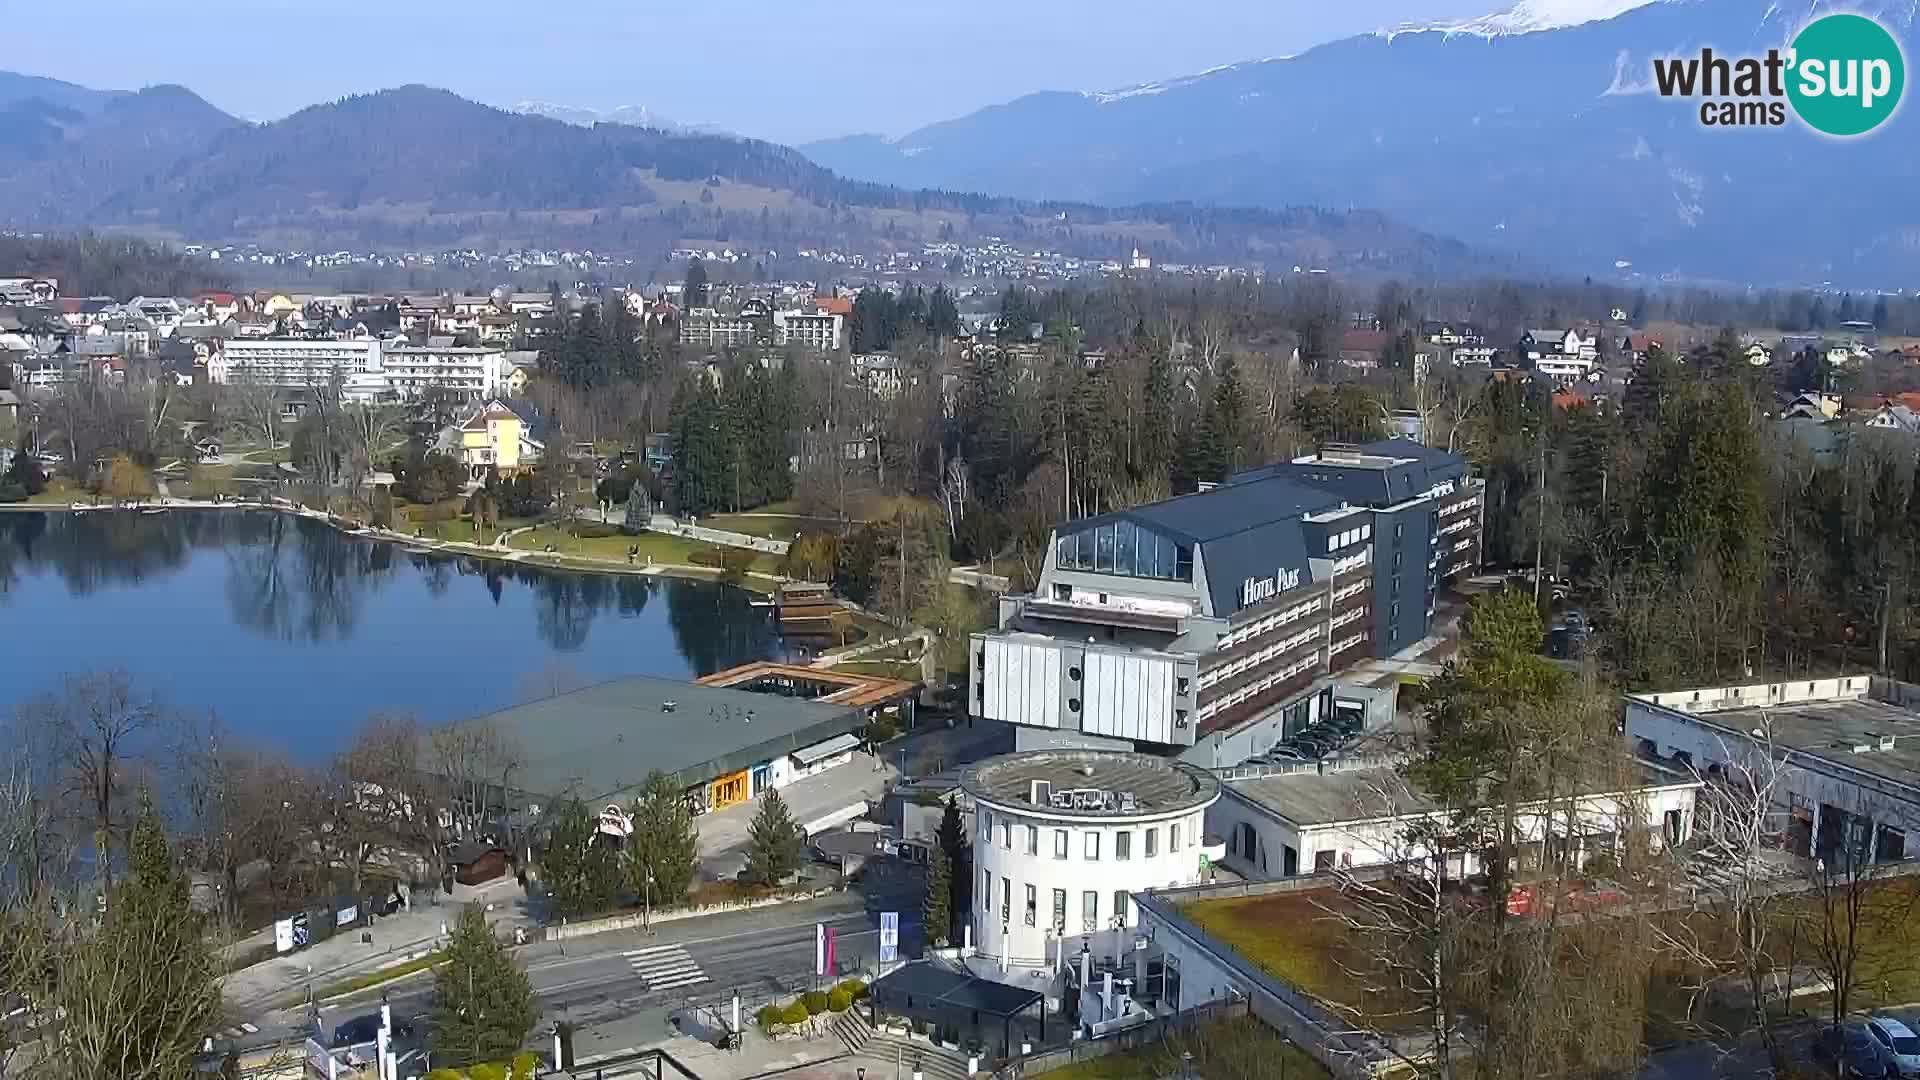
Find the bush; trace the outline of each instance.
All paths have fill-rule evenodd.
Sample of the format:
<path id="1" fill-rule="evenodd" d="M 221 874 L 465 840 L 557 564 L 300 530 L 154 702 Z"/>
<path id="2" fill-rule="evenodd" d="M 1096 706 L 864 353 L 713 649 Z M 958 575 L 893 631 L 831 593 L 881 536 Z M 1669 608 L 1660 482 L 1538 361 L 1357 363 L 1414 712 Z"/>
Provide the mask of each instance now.
<path id="1" fill-rule="evenodd" d="M 798 1000 L 811 1015 L 819 1015 L 827 1012 L 827 993 L 818 990 L 805 992 Z"/>
<path id="2" fill-rule="evenodd" d="M 620 535 L 620 530 L 615 526 L 599 523 L 580 522 L 574 526 L 574 535 L 580 539 L 604 539 Z"/>
<path id="3" fill-rule="evenodd" d="M 507 1066 L 495 1063 L 481 1063 L 469 1067 L 467 1074 L 470 1080 L 507 1080 L 508 1074 Z"/>
<path id="4" fill-rule="evenodd" d="M 865 737 L 870 743 L 877 744 L 884 743 L 896 737 L 898 733 L 897 729 L 891 721 L 885 718 L 874 718 L 866 727 Z"/>
<path id="5" fill-rule="evenodd" d="M 853 1002 L 852 996 L 846 991 L 840 987 L 836 987 L 827 993 L 825 1003 L 829 1011 L 840 1014 L 850 1008 Z"/>
<path id="6" fill-rule="evenodd" d="M 460 516 L 462 507 L 459 501 L 446 501 L 437 503 L 411 506 L 406 509 L 406 516 L 415 523 L 441 522 L 455 520 Z"/>
<path id="7" fill-rule="evenodd" d="M 783 1015 L 785 1011 L 781 1005 L 771 1003 L 760 1008 L 756 1014 L 756 1020 L 763 1031 L 768 1030 L 775 1024 L 784 1023 Z"/>
<path id="8" fill-rule="evenodd" d="M 530 1052 L 523 1052 L 514 1056 L 510 1063 L 512 1080 L 533 1080 L 537 1073 L 540 1062 L 538 1055 Z"/>
<path id="9" fill-rule="evenodd" d="M 839 983 L 835 989 L 846 991 L 851 1001 L 860 1001 L 866 999 L 870 993 L 868 986 L 863 980 L 856 978 L 850 978 Z"/>
<path id="10" fill-rule="evenodd" d="M 804 1024 L 811 1014 L 806 1006 L 800 999 L 790 1003 L 782 1009 L 780 1018 L 781 1022 L 790 1025 Z"/>

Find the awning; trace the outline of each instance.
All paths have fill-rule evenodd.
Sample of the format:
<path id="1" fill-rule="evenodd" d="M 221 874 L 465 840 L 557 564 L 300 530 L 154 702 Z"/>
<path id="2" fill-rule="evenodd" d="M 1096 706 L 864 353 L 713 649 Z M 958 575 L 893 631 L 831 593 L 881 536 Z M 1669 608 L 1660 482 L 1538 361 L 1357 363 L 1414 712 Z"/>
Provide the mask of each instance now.
<path id="1" fill-rule="evenodd" d="M 827 740 L 791 752 L 790 757 L 804 767 L 809 767 L 819 762 L 853 750 L 861 744 L 860 737 L 849 733 L 839 735 Z"/>

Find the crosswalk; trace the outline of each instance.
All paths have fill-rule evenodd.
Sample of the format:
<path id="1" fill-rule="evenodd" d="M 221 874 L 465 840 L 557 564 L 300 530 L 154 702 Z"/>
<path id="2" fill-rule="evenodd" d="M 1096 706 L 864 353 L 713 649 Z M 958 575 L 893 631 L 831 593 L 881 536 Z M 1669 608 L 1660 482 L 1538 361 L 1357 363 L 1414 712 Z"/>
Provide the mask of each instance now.
<path id="1" fill-rule="evenodd" d="M 660 945 L 623 952 L 632 970 L 643 980 L 648 990 L 661 990 L 696 985 L 710 981 L 709 977 L 680 945 Z"/>

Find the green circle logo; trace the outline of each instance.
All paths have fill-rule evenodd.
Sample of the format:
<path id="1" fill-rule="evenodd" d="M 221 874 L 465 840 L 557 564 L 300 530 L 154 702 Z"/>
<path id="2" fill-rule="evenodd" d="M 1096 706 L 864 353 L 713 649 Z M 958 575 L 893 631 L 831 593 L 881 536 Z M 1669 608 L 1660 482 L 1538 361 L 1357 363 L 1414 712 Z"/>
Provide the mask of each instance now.
<path id="1" fill-rule="evenodd" d="M 1895 112 L 1904 90 L 1904 59 L 1897 39 L 1874 20 L 1855 14 L 1833 14 L 1816 19 L 1803 28 L 1793 41 L 1789 62 L 1788 96 L 1797 115 L 1812 128 L 1829 136 L 1848 137 L 1862 135 L 1879 126 Z"/>

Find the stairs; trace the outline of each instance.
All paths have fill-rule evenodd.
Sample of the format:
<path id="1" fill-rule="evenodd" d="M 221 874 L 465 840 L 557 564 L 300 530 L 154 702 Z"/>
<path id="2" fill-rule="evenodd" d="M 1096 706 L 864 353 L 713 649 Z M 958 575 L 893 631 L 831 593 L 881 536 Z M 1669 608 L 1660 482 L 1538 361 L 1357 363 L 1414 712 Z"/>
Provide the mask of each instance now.
<path id="1" fill-rule="evenodd" d="M 968 1060 L 962 1052 L 942 1047 L 935 1047 L 923 1041 L 916 1041 L 888 1033 L 873 1032 L 854 1055 L 853 1061 L 856 1066 L 865 1065 L 871 1076 L 891 1077 L 898 1061 L 902 1080 L 909 1080 L 917 1067 L 925 1080 L 973 1080 L 967 1071 Z"/>
<path id="2" fill-rule="evenodd" d="M 835 1015 L 831 1025 L 832 1032 L 846 1047 L 850 1054 L 858 1055 L 873 1038 L 875 1033 L 868 1023 L 865 1011 L 857 1005 Z"/>

